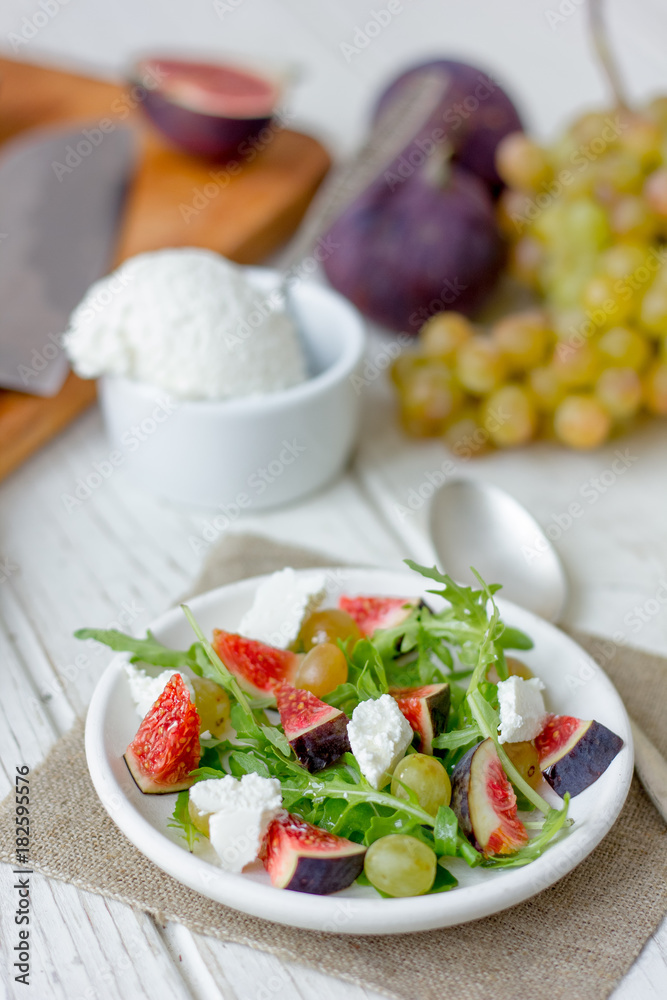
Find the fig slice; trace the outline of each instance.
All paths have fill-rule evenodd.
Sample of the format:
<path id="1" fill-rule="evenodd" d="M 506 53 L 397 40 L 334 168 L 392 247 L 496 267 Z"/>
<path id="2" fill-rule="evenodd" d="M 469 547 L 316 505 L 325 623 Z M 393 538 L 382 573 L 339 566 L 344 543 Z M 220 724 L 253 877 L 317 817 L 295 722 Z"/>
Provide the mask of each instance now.
<path id="1" fill-rule="evenodd" d="M 339 608 L 349 614 L 356 622 L 363 636 L 370 637 L 377 629 L 393 628 L 402 624 L 421 603 L 419 598 L 372 596 L 363 596 L 349 597 L 344 595 L 339 598 Z"/>
<path id="2" fill-rule="evenodd" d="M 286 682 L 282 682 L 275 686 L 276 702 L 285 734 L 300 764 L 311 773 L 318 772 L 351 750 L 347 731 L 348 719 L 342 711 L 325 703 L 308 691 L 296 688 Z"/>
<path id="3" fill-rule="evenodd" d="M 419 737 L 419 751 L 425 754 L 433 754 L 432 739 L 446 729 L 450 704 L 450 688 L 447 682 L 422 686 L 390 689 L 389 693 L 396 701 L 402 713 Z"/>
<path id="4" fill-rule="evenodd" d="M 336 892 L 349 886 L 360 874 L 364 866 L 365 847 L 321 829 L 292 814 L 284 814 L 271 821 L 265 843 L 263 862 L 274 886 L 301 892 L 324 895 Z"/>
<path id="5" fill-rule="evenodd" d="M 567 792 L 573 797 L 579 794 L 595 782 L 607 769 L 624 745 L 623 740 L 605 726 L 594 720 L 581 720 L 575 717 L 551 715 L 542 731 L 534 740 L 543 775 L 556 793 L 562 796 Z"/>
<path id="6" fill-rule="evenodd" d="M 451 806 L 457 816 L 462 831 L 476 848 L 486 856 L 511 854 L 528 843 L 528 834 L 517 815 L 516 797 L 511 785 L 504 772 L 493 741 L 488 738 L 469 750 L 455 767 L 451 775 L 452 787 L 452 797 Z"/>
<path id="7" fill-rule="evenodd" d="M 288 650 L 283 650 L 237 634 L 215 629 L 213 635 L 213 645 L 216 652 L 229 671 L 234 674 L 243 690 L 254 696 L 273 695 L 275 685 L 283 681 L 292 682 L 302 657 Z"/>
<path id="8" fill-rule="evenodd" d="M 190 787 L 194 780 L 190 775 L 191 771 L 198 767 L 201 752 L 199 738 L 200 722 L 198 713 L 181 675 L 177 673 L 173 675 L 156 701 L 143 720 L 134 738 L 127 748 L 124 758 L 130 772 L 141 791 L 146 794 L 161 794 L 180 791 Z"/>

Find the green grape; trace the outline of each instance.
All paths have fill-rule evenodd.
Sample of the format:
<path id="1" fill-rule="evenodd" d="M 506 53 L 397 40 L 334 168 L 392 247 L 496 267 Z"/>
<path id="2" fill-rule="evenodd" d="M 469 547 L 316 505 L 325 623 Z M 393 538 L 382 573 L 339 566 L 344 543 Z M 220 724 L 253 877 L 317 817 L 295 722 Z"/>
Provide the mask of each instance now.
<path id="1" fill-rule="evenodd" d="M 393 897 L 404 897 L 420 895 L 429 891 L 435 880 L 437 860 L 435 853 L 429 846 L 414 837 L 401 834 L 390 834 L 375 841 L 369 848 L 365 856 L 364 869 L 366 876 L 375 887 Z"/>
<path id="2" fill-rule="evenodd" d="M 426 356 L 441 358 L 446 360 L 452 358 L 459 347 L 473 335 L 474 329 L 469 320 L 461 314 L 453 311 L 439 313 L 430 318 L 421 329 L 419 336 L 421 350 Z"/>
<path id="3" fill-rule="evenodd" d="M 346 682 L 348 677 L 348 668 L 346 656 L 338 646 L 327 642 L 321 642 L 312 647 L 299 664 L 294 679 L 294 687 L 307 690 L 320 699 L 333 691 L 336 687 Z"/>
<path id="4" fill-rule="evenodd" d="M 195 703 L 200 721 L 200 732 L 208 731 L 215 737 L 221 736 L 226 726 L 230 713 L 230 700 L 225 690 L 218 683 L 203 677 L 195 676 L 190 679 L 195 692 Z"/>
<path id="5" fill-rule="evenodd" d="M 537 235 L 548 244 L 552 244 L 557 248 L 561 246 L 571 253 L 574 249 L 580 257 L 583 251 L 588 250 L 598 251 L 606 245 L 610 236 L 609 222 L 606 211 L 592 199 L 587 197 L 578 197 L 569 202 L 557 201 L 545 209 L 535 221 L 534 226 Z"/>
<path id="6" fill-rule="evenodd" d="M 652 241 L 659 227 L 658 220 L 653 212 L 643 199 L 638 196 L 629 195 L 621 198 L 611 207 L 609 216 L 612 232 L 617 236 L 637 241 Z"/>
<path id="7" fill-rule="evenodd" d="M 542 243 L 530 235 L 525 235 L 509 248 L 508 271 L 515 279 L 531 288 L 538 289 L 540 281 L 540 272 L 544 264 L 546 251 Z"/>
<path id="8" fill-rule="evenodd" d="M 639 371 L 644 367 L 648 360 L 650 353 L 649 344 L 639 331 L 631 327 L 615 326 L 603 333 L 597 343 L 597 349 L 604 365 L 625 368 L 630 368 Z"/>
<path id="9" fill-rule="evenodd" d="M 477 409 L 468 407 L 446 424 L 443 435 L 445 443 L 455 455 L 466 458 L 477 457 L 489 451 L 490 434 L 481 425 Z"/>
<path id="10" fill-rule="evenodd" d="M 197 830 L 207 837 L 210 835 L 209 826 L 209 819 L 212 814 L 201 812 L 195 805 L 190 797 L 188 800 L 188 812 L 191 821 Z"/>
<path id="11" fill-rule="evenodd" d="M 500 447 L 511 447 L 525 444 L 535 436 L 537 422 L 535 408 L 528 391 L 522 386 L 511 384 L 500 387 L 489 395 L 484 402 L 481 412 L 483 424 L 495 444 Z"/>
<path id="12" fill-rule="evenodd" d="M 417 370 L 422 369 L 428 364 L 427 360 L 422 354 L 415 351 L 406 351 L 398 356 L 393 363 L 391 369 L 391 378 L 395 385 L 400 389 L 407 384 L 411 377 Z"/>
<path id="13" fill-rule="evenodd" d="M 459 381 L 463 388 L 474 394 L 483 395 L 493 390 L 504 378 L 506 371 L 506 366 L 499 348 L 488 336 L 476 335 L 461 345 L 457 353 L 456 373 Z"/>
<path id="14" fill-rule="evenodd" d="M 529 390 L 535 407 L 541 412 L 552 413 L 565 396 L 566 391 L 556 371 L 552 365 L 548 365 L 532 369 L 527 376 Z"/>
<path id="15" fill-rule="evenodd" d="M 322 643 L 328 643 L 337 644 L 338 639 L 343 641 L 350 639 L 355 642 L 361 638 L 361 632 L 355 620 L 345 611 L 334 608 L 329 608 L 324 610 L 312 612 L 303 623 L 299 632 L 298 645 L 307 651 Z"/>
<path id="16" fill-rule="evenodd" d="M 533 788 L 537 788 L 542 779 L 538 754 L 532 742 L 526 741 L 512 743 L 504 743 L 503 748 L 516 768 L 527 783 Z"/>
<path id="17" fill-rule="evenodd" d="M 638 113 L 621 113 L 624 126 L 619 135 L 619 145 L 632 156 L 643 170 L 651 170 L 660 162 L 663 134 L 659 125 L 649 117 Z"/>
<path id="18" fill-rule="evenodd" d="M 599 262 L 599 273 L 618 280 L 630 277 L 638 269 L 645 266 L 651 250 L 647 245 L 629 242 L 622 242 L 614 245 L 602 252 Z"/>
<path id="19" fill-rule="evenodd" d="M 654 282 L 642 299 L 638 315 L 638 322 L 643 329 L 655 335 L 660 336 L 667 333 L 667 287 L 660 282 Z"/>
<path id="20" fill-rule="evenodd" d="M 659 361 L 654 363 L 646 374 L 644 380 L 644 400 L 649 411 L 656 415 L 667 416 L 667 362 Z"/>
<path id="21" fill-rule="evenodd" d="M 511 314 L 496 323 L 492 329 L 492 337 L 501 350 L 510 371 L 520 372 L 540 364 L 546 352 L 550 337 L 545 315 L 537 310 Z"/>
<path id="22" fill-rule="evenodd" d="M 634 369 L 614 367 L 608 369 L 601 374 L 596 384 L 595 391 L 596 395 L 613 418 L 619 420 L 627 419 L 635 414 L 638 410 L 642 400 L 642 383 L 640 377 Z"/>
<path id="23" fill-rule="evenodd" d="M 506 135 L 496 147 L 496 168 L 501 178 L 513 188 L 528 192 L 536 191 L 542 185 L 548 183 L 552 176 L 552 172 L 547 153 L 524 133 L 518 131 Z"/>
<path id="24" fill-rule="evenodd" d="M 593 191 L 596 199 L 606 204 L 612 203 L 619 194 L 636 194 L 641 191 L 644 178 L 644 174 L 640 162 L 629 152 L 618 150 L 612 152 L 597 163 Z"/>
<path id="25" fill-rule="evenodd" d="M 667 96 L 657 96 L 650 101 L 645 110 L 646 116 L 659 125 L 663 130 L 667 130 Z"/>
<path id="26" fill-rule="evenodd" d="M 592 111 L 585 113 L 574 121 L 569 128 L 568 132 L 576 146 L 589 145 L 608 133 L 609 129 L 608 111 Z M 613 145 L 614 140 L 607 145 Z"/>
<path id="27" fill-rule="evenodd" d="M 392 776 L 391 793 L 399 798 L 409 799 L 405 786 L 415 793 L 422 809 L 434 816 L 441 805 L 449 805 L 451 797 L 451 785 L 449 777 L 444 767 L 437 758 L 425 754 L 416 753 L 405 756 L 398 764 Z"/>
<path id="28" fill-rule="evenodd" d="M 632 299 L 623 288 L 618 289 L 616 280 L 604 275 L 596 275 L 587 282 L 582 293 L 582 304 L 585 310 L 595 316 L 596 326 L 600 326 L 621 323 L 629 316 L 633 308 L 633 303 Z"/>
<path id="29" fill-rule="evenodd" d="M 499 227 L 504 236 L 512 241 L 518 239 L 528 226 L 530 221 L 527 212 L 531 203 L 530 197 L 525 193 L 506 188 L 501 194 L 497 203 L 497 219 Z"/>
<path id="30" fill-rule="evenodd" d="M 554 417 L 554 430 L 558 439 L 568 446 L 579 449 L 590 449 L 600 446 L 607 438 L 611 429 L 611 418 L 601 403 L 594 396 L 581 394 L 566 397 L 556 410 Z"/>
<path id="31" fill-rule="evenodd" d="M 667 218 L 667 167 L 661 167 L 653 172 L 646 180 L 644 188 L 644 198 L 650 210 L 662 219 Z"/>
<path id="32" fill-rule="evenodd" d="M 444 426 L 445 421 L 457 411 L 461 404 L 463 396 L 460 388 L 455 381 L 449 368 L 444 363 L 433 360 L 425 367 L 414 369 L 401 386 L 401 419 L 406 432 L 414 436 L 430 436 L 440 434 Z"/>
<path id="33" fill-rule="evenodd" d="M 570 343 L 562 340 L 556 347 L 551 364 L 562 385 L 571 388 L 582 387 L 592 385 L 600 372 L 600 359 L 598 353 L 590 342 L 586 341 L 582 343 Z"/>

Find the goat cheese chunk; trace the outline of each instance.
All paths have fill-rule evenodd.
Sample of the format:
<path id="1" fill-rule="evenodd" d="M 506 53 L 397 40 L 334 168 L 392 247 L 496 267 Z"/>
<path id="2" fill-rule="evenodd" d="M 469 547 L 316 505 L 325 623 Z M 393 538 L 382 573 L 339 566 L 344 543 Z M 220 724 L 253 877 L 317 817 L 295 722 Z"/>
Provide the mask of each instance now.
<path id="1" fill-rule="evenodd" d="M 388 694 L 384 694 L 379 699 L 362 701 L 354 710 L 347 730 L 352 752 L 363 775 L 374 788 L 379 789 L 393 772 L 397 764 L 403 757 L 413 737 L 413 730 L 401 712 L 395 700 Z"/>
<path id="2" fill-rule="evenodd" d="M 151 674 L 147 671 L 133 663 L 126 663 L 125 668 L 129 683 L 131 696 L 135 704 L 138 715 L 143 719 L 161 694 L 169 680 L 179 672 L 190 693 L 191 701 L 195 702 L 195 693 L 191 680 L 180 671 L 170 670 L 165 670 L 156 675 Z"/>
<path id="3" fill-rule="evenodd" d="M 526 680 L 518 676 L 514 675 L 497 684 L 500 715 L 499 739 L 500 743 L 527 741 L 536 737 L 544 727 L 547 717 L 542 694 L 545 685 L 537 677 Z"/>
<path id="4" fill-rule="evenodd" d="M 239 632 L 248 638 L 269 644 L 285 650 L 296 640 L 303 622 L 308 615 L 319 608 L 326 596 L 325 576 L 321 574 L 308 580 L 299 577 L 293 568 L 287 568 L 273 574 L 258 587 L 252 607 L 243 617 L 239 626 Z"/>
<path id="5" fill-rule="evenodd" d="M 196 783 L 190 788 L 189 797 L 201 818 L 208 817 L 209 838 L 224 870 L 231 872 L 241 872 L 245 866 L 256 859 L 271 822 L 282 809 L 280 782 L 276 779 L 262 777 L 255 773 L 249 773 L 238 779 L 230 775 L 217 779 L 209 779 Z"/>

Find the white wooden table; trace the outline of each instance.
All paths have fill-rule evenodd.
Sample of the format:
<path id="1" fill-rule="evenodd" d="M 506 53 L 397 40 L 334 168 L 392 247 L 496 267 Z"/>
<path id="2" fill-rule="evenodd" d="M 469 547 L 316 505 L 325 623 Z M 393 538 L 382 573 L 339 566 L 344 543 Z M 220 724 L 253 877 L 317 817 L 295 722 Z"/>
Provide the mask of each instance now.
<path id="1" fill-rule="evenodd" d="M 137 633 L 176 599 L 195 575 L 203 555 L 194 552 L 207 512 L 171 507 L 136 490 L 120 468 L 82 504 L 68 514 L 62 499 L 108 452 L 97 410 L 92 411 L 0 487 L 0 562 L 5 559 L 0 594 L 0 797 L 7 793 L 17 764 L 36 765 L 84 709 L 108 657 L 102 649 L 83 669 L 74 664 L 79 650 L 71 632 L 80 625 L 108 625 L 125 609 Z M 239 946 L 207 939 L 174 924 L 164 926 L 124 905 L 33 875 L 32 992 L 8 980 L 14 936 L 11 872 L 0 867 L 0 943 L 2 971 L 9 997 L 74 1000 L 219 1000 L 368 999 L 377 995 Z M 656 424 L 618 447 L 629 447 L 633 465 L 557 541 L 574 589 L 567 622 L 606 634 L 623 627 L 635 644 L 667 652 L 665 615 L 650 617 L 636 634 L 627 616 L 654 596 L 667 572 L 665 425 Z M 419 522 L 423 510 L 406 517 L 399 510 L 447 457 L 440 445 L 407 443 L 394 428 L 388 386 L 379 378 L 366 387 L 364 431 L 355 462 L 346 475 L 325 492 L 293 507 L 244 518 L 234 529 L 260 531 L 275 538 L 313 546 L 346 560 L 397 566 L 405 555 L 429 558 Z M 563 511 L 590 478 L 610 469 L 614 448 L 587 457 L 540 446 L 529 452 L 493 456 L 459 465 L 462 474 L 487 478 L 511 490 L 544 524 Z M 665 923 L 617 991 L 615 1000 L 657 1000 L 667 995 L 667 927 Z M 368 354 L 372 361 L 384 347 L 374 338 Z"/>

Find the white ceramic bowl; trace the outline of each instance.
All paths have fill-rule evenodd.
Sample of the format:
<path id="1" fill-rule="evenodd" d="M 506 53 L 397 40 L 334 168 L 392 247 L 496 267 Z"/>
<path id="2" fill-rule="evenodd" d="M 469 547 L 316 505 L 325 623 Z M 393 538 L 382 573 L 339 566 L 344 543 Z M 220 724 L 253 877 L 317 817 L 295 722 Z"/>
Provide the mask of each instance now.
<path id="1" fill-rule="evenodd" d="M 358 312 L 336 292 L 316 284 L 302 283 L 291 291 L 292 306 L 306 344 L 311 377 L 302 384 L 270 395 L 221 401 L 176 401 L 155 387 L 120 377 L 104 376 L 99 381 L 99 393 L 106 429 L 116 458 L 138 485 L 174 501 L 219 508 L 228 516 L 235 517 L 245 509 L 255 510 L 287 503 L 322 487 L 342 470 L 351 453 L 358 431 L 360 399 L 352 380 L 362 361 L 365 340 L 364 325 Z M 265 268 L 248 268 L 248 273 L 260 289 L 276 284 L 277 273 Z"/>

